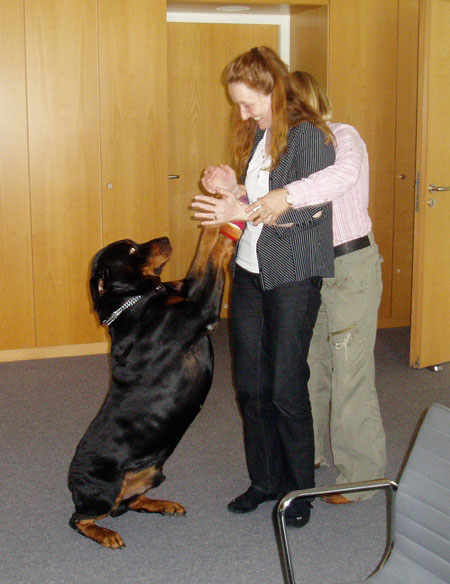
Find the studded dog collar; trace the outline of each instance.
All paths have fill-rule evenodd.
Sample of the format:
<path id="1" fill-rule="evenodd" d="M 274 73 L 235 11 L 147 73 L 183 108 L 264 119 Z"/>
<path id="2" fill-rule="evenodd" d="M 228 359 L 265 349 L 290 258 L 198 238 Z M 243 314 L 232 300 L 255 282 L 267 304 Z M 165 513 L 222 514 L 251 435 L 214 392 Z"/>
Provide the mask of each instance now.
<path id="1" fill-rule="evenodd" d="M 102 321 L 102 324 L 106 326 L 110 326 L 123 312 L 134 305 L 145 296 L 141 295 L 137 295 L 128 298 L 119 308 L 112 312 L 112 314 L 106 319 Z M 163 284 L 159 284 L 159 285 L 155 287 L 155 291 L 160 292 L 165 290 Z"/>

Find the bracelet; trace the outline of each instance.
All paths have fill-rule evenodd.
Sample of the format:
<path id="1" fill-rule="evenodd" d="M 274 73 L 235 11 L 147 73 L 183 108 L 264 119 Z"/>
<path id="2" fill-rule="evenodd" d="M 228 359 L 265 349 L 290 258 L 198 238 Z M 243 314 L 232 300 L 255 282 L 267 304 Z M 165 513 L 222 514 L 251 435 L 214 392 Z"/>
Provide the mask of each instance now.
<path id="1" fill-rule="evenodd" d="M 293 199 L 293 197 L 286 188 L 283 188 L 283 189 L 286 193 L 285 198 L 285 202 L 289 205 L 287 206 L 292 207 L 294 202 Z"/>

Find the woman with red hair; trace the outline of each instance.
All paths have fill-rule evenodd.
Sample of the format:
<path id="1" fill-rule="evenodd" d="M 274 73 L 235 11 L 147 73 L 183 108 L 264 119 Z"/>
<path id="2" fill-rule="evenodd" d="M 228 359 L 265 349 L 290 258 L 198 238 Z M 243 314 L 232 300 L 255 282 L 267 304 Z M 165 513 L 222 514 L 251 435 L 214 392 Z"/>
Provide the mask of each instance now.
<path id="1" fill-rule="evenodd" d="M 232 346 L 238 400 L 244 423 L 244 437 L 248 471 L 251 484 L 248 490 L 231 501 L 228 510 L 238 514 L 253 511 L 264 501 L 278 499 L 291 490 L 314 487 L 314 432 L 307 385 L 309 377 L 307 359 L 310 342 L 319 307 L 322 277 L 333 276 L 332 204 L 323 203 L 302 209 L 290 208 L 272 225 L 246 223 L 235 254 L 231 317 Z M 233 103 L 232 122 L 232 150 L 234 170 L 230 166 L 207 167 L 202 182 L 207 191 L 222 198 L 198 195 L 192 205 L 203 224 L 217 224 L 235 220 L 248 221 L 247 203 L 242 201 L 243 194 L 251 204 L 272 189 L 277 189 L 333 164 L 334 154 L 331 132 L 321 117 L 302 101 L 283 62 L 271 48 L 259 47 L 250 50 L 231 62 L 225 69 L 224 80 Z M 310 503 L 303 500 L 294 503 L 285 517 L 289 525 L 300 527 L 310 521 Z"/>

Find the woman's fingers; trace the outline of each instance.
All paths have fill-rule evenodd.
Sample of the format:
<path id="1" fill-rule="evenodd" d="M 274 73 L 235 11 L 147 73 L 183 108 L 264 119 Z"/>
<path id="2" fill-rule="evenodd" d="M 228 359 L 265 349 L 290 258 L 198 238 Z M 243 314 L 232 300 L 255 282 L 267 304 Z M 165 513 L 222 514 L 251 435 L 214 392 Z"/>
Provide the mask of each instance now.
<path id="1" fill-rule="evenodd" d="M 201 181 L 206 190 L 212 193 L 216 192 L 218 188 L 234 189 L 237 185 L 236 176 L 234 170 L 227 165 L 221 165 L 217 166 L 210 166 L 206 167 L 203 173 Z"/>
<path id="2" fill-rule="evenodd" d="M 217 201 L 216 197 L 200 194 L 199 194 L 194 197 L 192 205 L 193 207 L 195 204 L 200 205 L 214 205 Z"/>

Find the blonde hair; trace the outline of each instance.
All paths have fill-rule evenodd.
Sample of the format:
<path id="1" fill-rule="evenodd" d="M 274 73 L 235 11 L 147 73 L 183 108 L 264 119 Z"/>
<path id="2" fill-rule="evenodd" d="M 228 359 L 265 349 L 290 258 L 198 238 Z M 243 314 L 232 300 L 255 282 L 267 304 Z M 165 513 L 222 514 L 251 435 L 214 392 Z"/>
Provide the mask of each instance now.
<path id="1" fill-rule="evenodd" d="M 223 75 L 223 81 L 228 86 L 233 83 L 242 83 L 251 89 L 266 95 L 271 95 L 272 121 L 271 157 L 272 161 L 271 169 L 276 167 L 281 156 L 287 148 L 287 137 L 290 128 L 304 121 L 308 121 L 320 129 L 325 134 L 326 143 L 330 142 L 332 135 L 328 127 L 318 113 L 302 99 L 295 85 L 286 65 L 272 49 L 267 47 L 258 47 L 244 53 L 227 65 Z M 233 165 L 240 175 L 244 172 L 251 151 L 258 126 L 254 119 L 242 120 L 238 106 L 234 105 L 232 112 L 232 123 L 233 137 L 231 146 Z"/>
<path id="2" fill-rule="evenodd" d="M 299 71 L 294 71 L 291 75 L 295 86 L 302 100 L 318 113 L 324 121 L 330 121 L 332 118 L 332 108 L 325 90 L 322 86 L 312 75 L 307 72 Z"/>

